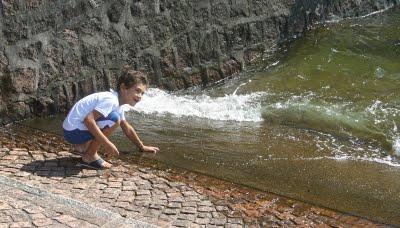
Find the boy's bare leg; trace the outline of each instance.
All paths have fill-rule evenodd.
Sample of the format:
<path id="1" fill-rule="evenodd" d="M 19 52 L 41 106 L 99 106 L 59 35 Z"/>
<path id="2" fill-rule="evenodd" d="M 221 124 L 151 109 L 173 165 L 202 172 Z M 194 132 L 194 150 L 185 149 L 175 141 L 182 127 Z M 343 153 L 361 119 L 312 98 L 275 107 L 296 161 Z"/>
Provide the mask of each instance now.
<path id="1" fill-rule="evenodd" d="M 97 153 L 101 145 L 101 144 L 98 140 L 94 139 L 90 141 L 89 140 L 89 145 L 87 149 L 85 154 L 82 156 L 82 160 L 85 162 L 89 163 L 99 159 L 100 157 Z M 105 136 L 109 137 L 114 130 L 120 125 L 118 124 L 113 124 L 115 125 L 110 128 L 104 129 L 102 131 Z M 103 165 L 104 168 L 110 168 L 111 166 L 111 164 L 105 161 L 102 165 Z"/>
<path id="2" fill-rule="evenodd" d="M 81 144 L 78 144 L 74 145 L 74 148 L 75 152 L 76 152 L 82 155 L 85 154 L 85 153 L 87 150 L 92 140 L 89 141 Z"/>

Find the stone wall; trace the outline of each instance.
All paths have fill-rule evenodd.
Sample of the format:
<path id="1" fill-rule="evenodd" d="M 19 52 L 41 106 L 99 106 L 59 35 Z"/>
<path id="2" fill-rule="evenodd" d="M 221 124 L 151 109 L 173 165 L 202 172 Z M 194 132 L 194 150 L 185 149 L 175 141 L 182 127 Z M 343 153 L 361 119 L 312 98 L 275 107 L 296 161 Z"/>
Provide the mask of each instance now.
<path id="1" fill-rule="evenodd" d="M 184 89 L 196 85 L 206 85 L 233 75 L 242 70 L 244 66 L 273 55 L 279 44 L 303 33 L 314 23 L 337 17 L 346 17 L 362 15 L 399 4 L 399 0 L 1 0 L 0 17 L 0 122 L 5 122 L 26 117 L 66 111 L 81 97 L 92 92 L 104 90 L 114 86 L 118 74 L 123 65 L 130 64 L 136 69 L 148 71 L 153 85 L 170 90 Z"/>

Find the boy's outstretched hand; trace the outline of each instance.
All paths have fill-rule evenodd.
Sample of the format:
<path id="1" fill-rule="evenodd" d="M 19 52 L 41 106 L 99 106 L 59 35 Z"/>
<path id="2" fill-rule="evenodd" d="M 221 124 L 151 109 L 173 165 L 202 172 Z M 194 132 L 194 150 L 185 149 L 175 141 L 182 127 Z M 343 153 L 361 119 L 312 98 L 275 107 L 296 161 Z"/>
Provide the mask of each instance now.
<path id="1" fill-rule="evenodd" d="M 119 152 L 117 148 L 113 143 L 109 142 L 110 143 L 106 143 L 104 146 L 104 148 L 106 152 L 110 157 L 113 156 L 118 156 L 119 154 Z"/>
<path id="2" fill-rule="evenodd" d="M 144 152 L 155 153 L 159 152 L 159 148 L 158 147 L 148 146 L 144 146 L 141 148 L 141 152 Z"/>

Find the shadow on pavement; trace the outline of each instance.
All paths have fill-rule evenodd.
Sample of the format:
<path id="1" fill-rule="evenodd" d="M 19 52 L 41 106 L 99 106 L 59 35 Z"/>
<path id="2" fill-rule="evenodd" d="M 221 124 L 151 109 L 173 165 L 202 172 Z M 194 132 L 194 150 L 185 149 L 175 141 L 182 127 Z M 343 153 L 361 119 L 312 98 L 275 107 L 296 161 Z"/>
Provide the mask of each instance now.
<path id="1" fill-rule="evenodd" d="M 21 171 L 29 172 L 36 175 L 46 177 L 62 177 L 75 176 L 79 176 L 83 168 L 78 165 L 81 159 L 80 157 L 60 157 L 62 158 L 57 158 L 46 160 L 39 160 L 28 163 L 21 167 Z"/>

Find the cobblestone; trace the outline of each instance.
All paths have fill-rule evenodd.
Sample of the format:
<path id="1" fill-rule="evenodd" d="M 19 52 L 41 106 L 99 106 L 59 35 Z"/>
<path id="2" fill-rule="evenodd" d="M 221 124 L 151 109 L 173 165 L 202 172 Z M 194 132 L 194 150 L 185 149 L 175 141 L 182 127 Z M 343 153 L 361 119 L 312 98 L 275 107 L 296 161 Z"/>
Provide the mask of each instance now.
<path id="1" fill-rule="evenodd" d="M 185 179 L 186 174 L 176 177 L 175 173 L 137 165 L 118 160 L 110 170 L 100 171 L 83 169 L 76 166 L 79 157 L 69 152 L 68 147 L 59 140 L 51 151 L 45 151 L 38 146 L 32 145 L 33 149 L 18 148 L 17 143 L 7 138 L 2 134 L 0 128 L 0 141 L 3 146 L 0 151 L 0 187 L 0 227 L 30 227 L 34 226 L 57 227 L 95 227 L 115 224 L 122 221 L 125 225 L 137 220 L 164 227 L 236 227 L 317 226 L 324 227 L 328 226 L 347 227 L 355 225 L 362 226 L 382 226 L 364 219 L 342 214 L 332 211 L 311 206 L 307 206 L 303 203 L 297 201 L 293 206 L 281 205 L 275 203 L 284 198 L 264 193 L 256 192 L 248 194 L 250 190 L 240 191 L 240 187 L 229 188 L 225 182 L 219 186 L 210 184 L 211 179 L 207 177 L 205 186 L 200 185 L 201 180 Z M 5 179 L 14 184 L 5 185 Z M 100 212 L 101 216 L 95 215 Z"/>

